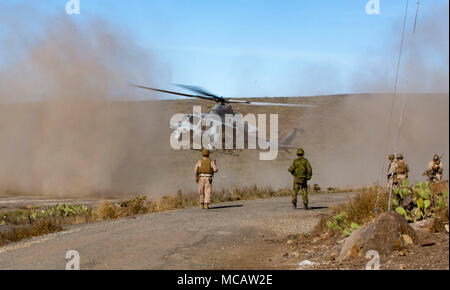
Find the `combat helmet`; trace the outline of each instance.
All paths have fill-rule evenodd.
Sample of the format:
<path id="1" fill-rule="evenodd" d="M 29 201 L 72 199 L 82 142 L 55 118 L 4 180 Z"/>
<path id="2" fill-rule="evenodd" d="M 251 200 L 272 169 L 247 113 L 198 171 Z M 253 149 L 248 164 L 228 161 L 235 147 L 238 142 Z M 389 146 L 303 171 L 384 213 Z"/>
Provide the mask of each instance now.
<path id="1" fill-rule="evenodd" d="M 403 155 L 402 154 L 398 154 L 397 157 L 398 160 L 402 160 L 403 159 Z"/>
<path id="2" fill-rule="evenodd" d="M 394 160 L 395 158 L 394 154 L 390 154 L 388 157 L 389 160 Z"/>
<path id="3" fill-rule="evenodd" d="M 303 156 L 304 154 L 304 150 L 301 148 L 300 147 L 297 151 L 297 155 L 299 156 Z"/>
<path id="4" fill-rule="evenodd" d="M 439 155 L 437 154 L 435 154 L 433 158 L 434 161 L 439 161 L 440 159 Z"/>
<path id="5" fill-rule="evenodd" d="M 203 157 L 208 157 L 210 155 L 210 151 L 207 149 L 203 148 L 201 152 Z"/>

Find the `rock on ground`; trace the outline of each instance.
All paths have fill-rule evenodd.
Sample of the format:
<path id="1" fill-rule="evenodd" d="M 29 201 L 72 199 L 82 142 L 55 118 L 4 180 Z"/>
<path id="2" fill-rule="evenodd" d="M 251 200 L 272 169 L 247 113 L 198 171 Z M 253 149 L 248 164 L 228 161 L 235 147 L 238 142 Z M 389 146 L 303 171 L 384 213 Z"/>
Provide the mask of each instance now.
<path id="1" fill-rule="evenodd" d="M 436 231 L 433 218 L 432 220 L 431 218 L 423 220 L 411 224 L 411 226 L 414 230 L 419 231 L 423 231 L 428 233 L 432 233 L 436 232 Z"/>
<path id="2" fill-rule="evenodd" d="M 418 237 L 415 231 L 402 216 L 395 212 L 391 212 L 387 213 L 384 213 L 377 217 L 373 221 L 362 226 L 346 239 L 339 256 L 338 261 L 362 257 L 368 250 L 375 250 L 382 254 L 388 254 L 395 250 L 399 250 L 419 242 Z"/>

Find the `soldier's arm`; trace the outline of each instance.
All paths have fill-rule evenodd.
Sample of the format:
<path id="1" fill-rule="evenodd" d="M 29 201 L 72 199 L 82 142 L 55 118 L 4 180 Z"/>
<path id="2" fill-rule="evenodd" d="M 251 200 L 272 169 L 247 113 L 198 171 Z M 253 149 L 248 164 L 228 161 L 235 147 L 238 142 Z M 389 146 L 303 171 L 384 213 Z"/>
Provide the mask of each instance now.
<path id="1" fill-rule="evenodd" d="M 392 163 L 389 164 L 388 173 L 390 174 L 394 173 L 394 168 L 395 170 L 394 165 L 393 163 Z"/>
<path id="2" fill-rule="evenodd" d="M 216 165 L 216 161 L 214 160 L 211 161 L 211 166 L 213 170 L 214 173 L 217 173 L 218 171 L 218 169 Z"/>
<path id="3" fill-rule="evenodd" d="M 307 165 L 306 163 L 308 173 L 307 174 L 307 179 L 310 180 L 312 176 L 312 168 L 309 161 L 307 159 Z"/>
<path id="4" fill-rule="evenodd" d="M 295 163 L 294 161 L 290 167 L 289 167 L 288 171 L 291 173 L 293 173 L 295 169 Z"/>
<path id="5" fill-rule="evenodd" d="M 198 161 L 195 166 L 194 169 L 194 178 L 197 182 L 198 178 L 198 169 L 200 165 L 200 161 Z"/>

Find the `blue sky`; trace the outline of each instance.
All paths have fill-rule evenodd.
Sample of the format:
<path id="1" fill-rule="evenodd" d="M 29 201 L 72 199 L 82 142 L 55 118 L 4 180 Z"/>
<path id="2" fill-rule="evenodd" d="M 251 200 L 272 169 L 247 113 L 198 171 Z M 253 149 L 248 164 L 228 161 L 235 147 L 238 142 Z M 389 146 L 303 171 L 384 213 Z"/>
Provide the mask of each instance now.
<path id="1" fill-rule="evenodd" d="M 157 86 L 169 87 L 170 83 L 197 84 L 221 95 L 233 97 L 288 96 L 354 92 L 350 84 L 355 70 L 363 66 L 365 57 L 382 42 L 390 41 L 393 35 L 400 37 L 401 22 L 406 1 L 400 0 L 380 0 L 380 15 L 368 15 L 365 10 L 366 0 L 196 0 L 150 0 L 146 1 L 130 0 L 80 0 L 81 15 L 65 15 L 66 0 L 0 0 L 7 4 L 25 3 L 34 6 L 44 15 L 49 17 L 60 14 L 64 17 L 72 17 L 80 22 L 97 17 L 103 18 L 132 35 L 138 45 L 151 53 L 160 67 L 170 72 L 168 79 L 159 80 Z M 443 0 L 423 0 L 421 4 L 420 13 L 425 13 L 441 3 L 449 3 Z M 408 27 L 412 27 L 416 1 L 410 0 Z M 398 51 L 392 51 L 393 61 Z M 392 66 L 392 62 L 385 65 Z"/>

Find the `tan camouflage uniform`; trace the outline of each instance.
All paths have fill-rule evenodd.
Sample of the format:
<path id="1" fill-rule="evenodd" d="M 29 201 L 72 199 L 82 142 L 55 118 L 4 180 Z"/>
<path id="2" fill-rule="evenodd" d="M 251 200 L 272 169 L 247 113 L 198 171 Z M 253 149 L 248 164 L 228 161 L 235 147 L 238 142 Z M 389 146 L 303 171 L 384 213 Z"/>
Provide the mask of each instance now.
<path id="1" fill-rule="evenodd" d="M 428 163 L 428 170 L 435 172 L 437 172 L 436 173 L 432 179 L 432 180 L 434 183 L 438 183 L 442 181 L 442 175 L 444 168 L 444 167 L 443 163 L 439 160 L 435 161 L 434 160 Z"/>
<path id="2" fill-rule="evenodd" d="M 395 165 L 395 159 L 394 155 L 391 155 L 388 157 L 389 163 L 387 175 L 388 181 L 388 186 L 390 187 L 395 179 L 396 182 Z"/>
<path id="3" fill-rule="evenodd" d="M 400 156 L 397 156 L 396 168 L 395 170 L 397 179 L 396 181 L 394 176 L 394 184 L 396 184 L 400 186 L 402 186 L 404 180 L 408 178 L 409 168 L 408 164 L 403 160 L 403 156 L 402 155 L 398 155 Z"/>
<path id="4" fill-rule="evenodd" d="M 208 205 L 210 202 L 212 187 L 212 182 L 214 173 L 219 172 L 216 165 L 215 160 L 211 160 L 208 156 L 205 156 L 197 162 L 194 168 L 194 178 L 198 185 L 199 201 L 203 209 L 204 204 L 208 209 Z"/>

